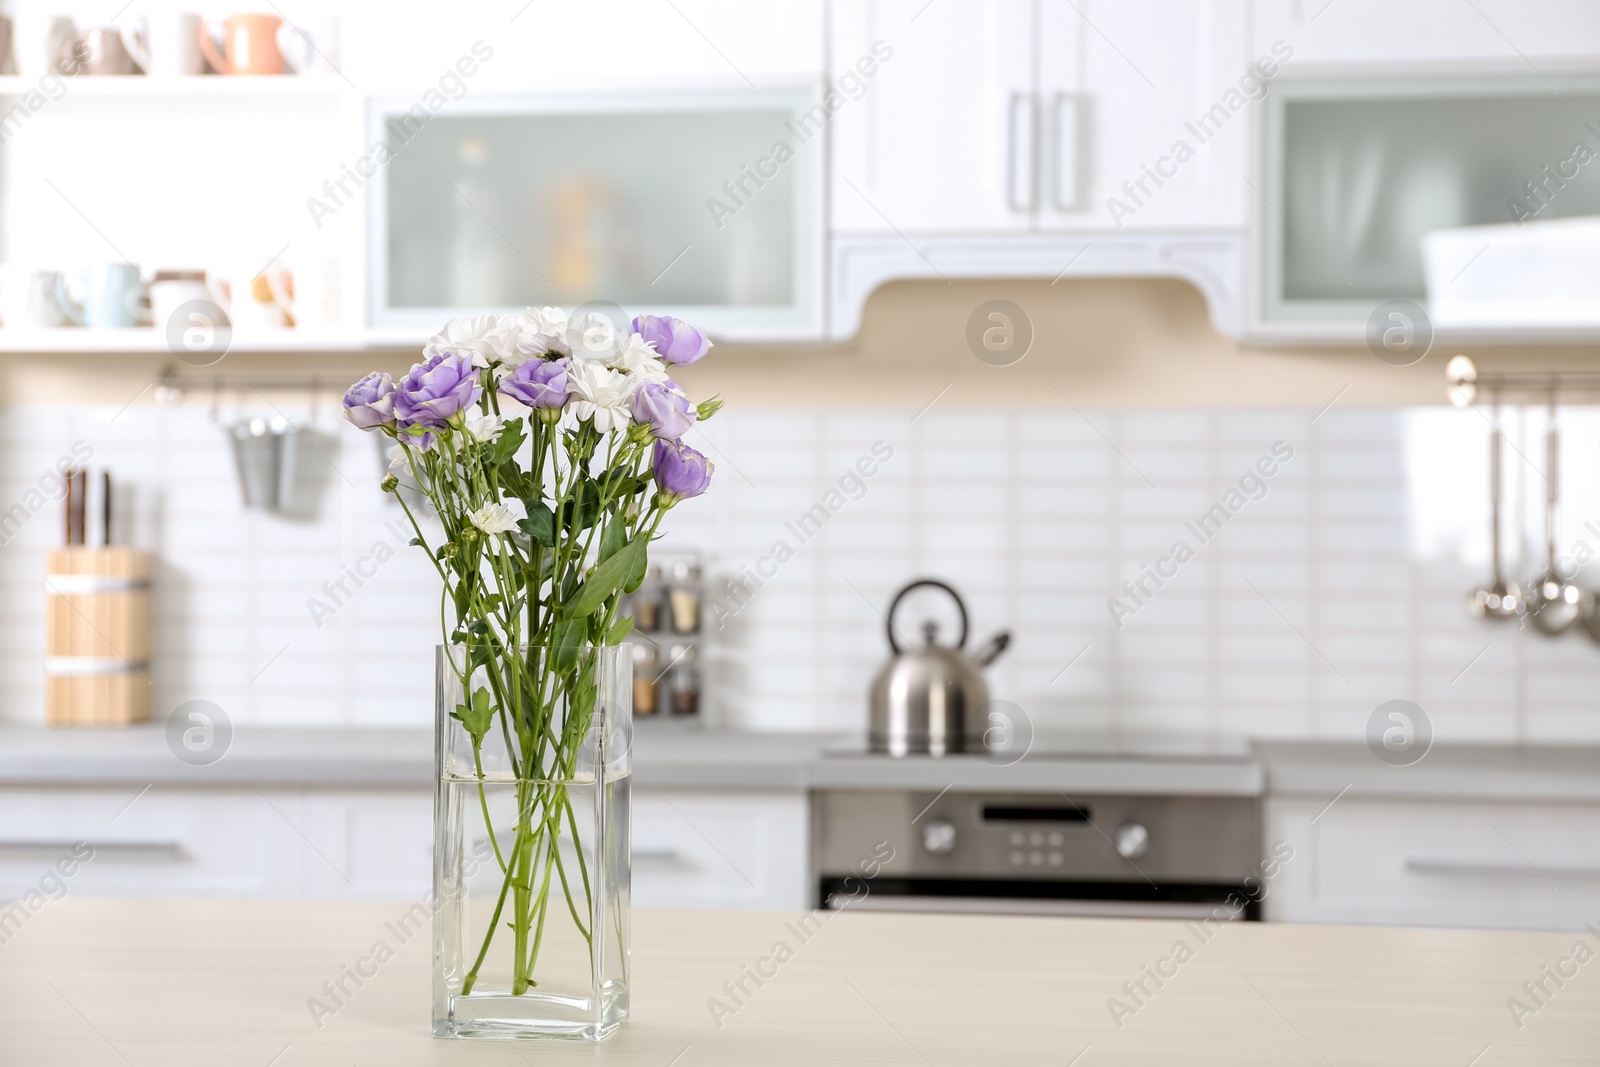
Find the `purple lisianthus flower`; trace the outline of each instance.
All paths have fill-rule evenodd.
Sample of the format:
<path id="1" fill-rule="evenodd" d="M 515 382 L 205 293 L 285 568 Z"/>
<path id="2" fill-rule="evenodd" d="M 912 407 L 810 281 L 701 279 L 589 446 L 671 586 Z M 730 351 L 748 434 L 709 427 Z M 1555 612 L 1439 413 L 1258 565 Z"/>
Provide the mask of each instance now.
<path id="1" fill-rule="evenodd" d="M 396 386 L 387 372 L 375 372 L 365 376 L 348 390 L 343 400 L 345 419 L 365 431 L 394 422 L 394 413 Z"/>
<path id="2" fill-rule="evenodd" d="M 673 439 L 680 438 L 692 425 L 696 417 L 695 410 L 690 406 L 686 397 L 670 379 L 664 382 L 644 382 L 635 389 L 631 404 L 632 417 L 636 423 L 649 426 L 653 435 L 658 438 Z"/>
<path id="3" fill-rule="evenodd" d="M 470 357 L 447 353 L 439 353 L 423 363 L 414 366 L 398 386 L 394 402 L 394 412 L 402 425 L 423 425 L 432 428 L 442 427 L 448 419 L 477 402 L 482 391 Z"/>
<path id="4" fill-rule="evenodd" d="M 507 395 L 531 409 L 559 408 L 566 403 L 570 391 L 567 373 L 571 363 L 568 358 L 549 360 L 535 358 L 524 362 L 499 383 L 498 390 L 501 395 Z"/>
<path id="5" fill-rule="evenodd" d="M 677 440 L 661 439 L 655 443 L 653 469 L 654 478 L 661 491 L 675 500 L 697 496 L 705 492 L 709 485 L 714 467 L 705 455 Z"/>
<path id="6" fill-rule="evenodd" d="M 661 360 L 669 364 L 684 365 L 694 363 L 703 357 L 711 346 L 709 339 L 702 333 L 677 318 L 666 316 L 642 315 L 633 319 L 632 329 L 652 346 Z"/>

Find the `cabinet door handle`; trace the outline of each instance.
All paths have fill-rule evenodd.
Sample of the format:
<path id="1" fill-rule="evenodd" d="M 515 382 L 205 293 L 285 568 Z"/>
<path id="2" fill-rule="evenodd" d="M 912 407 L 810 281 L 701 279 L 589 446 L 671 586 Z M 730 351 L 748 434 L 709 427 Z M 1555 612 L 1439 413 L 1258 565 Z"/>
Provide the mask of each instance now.
<path id="1" fill-rule="evenodd" d="M 1037 99 L 1033 94 L 1014 92 L 1008 97 L 1007 114 L 1008 139 L 1007 152 L 1007 205 L 1015 212 L 1030 213 L 1036 209 L 1038 192 L 1038 174 Z"/>
<path id="2" fill-rule="evenodd" d="M 1080 95 L 1057 91 L 1052 98 L 1050 113 L 1050 132 L 1052 144 L 1052 204 L 1057 211 L 1068 212 L 1080 209 L 1082 164 L 1080 157 L 1083 145 L 1082 126 L 1085 99 Z"/>

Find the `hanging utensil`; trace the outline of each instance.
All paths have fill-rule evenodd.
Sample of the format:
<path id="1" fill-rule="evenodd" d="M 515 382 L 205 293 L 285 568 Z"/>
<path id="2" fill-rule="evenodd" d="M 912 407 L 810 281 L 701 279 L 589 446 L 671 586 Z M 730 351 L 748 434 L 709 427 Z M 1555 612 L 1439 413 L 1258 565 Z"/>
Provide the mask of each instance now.
<path id="1" fill-rule="evenodd" d="M 1535 627 L 1545 634 L 1555 635 L 1563 632 L 1577 622 L 1590 608 L 1592 598 L 1570 577 L 1563 577 L 1559 572 L 1557 561 L 1558 512 L 1560 475 L 1559 466 L 1559 431 L 1557 426 L 1556 393 L 1553 389 L 1550 396 L 1549 421 L 1546 433 L 1546 503 L 1545 514 L 1547 569 L 1534 583 L 1528 606 Z"/>
<path id="2" fill-rule="evenodd" d="M 256 417 L 242 420 L 228 428 L 244 505 L 252 509 L 278 511 L 287 507 L 292 497 L 295 468 L 296 435 L 294 427 L 281 414 L 269 417 Z"/>
<path id="3" fill-rule="evenodd" d="M 1520 587 L 1514 582 L 1507 582 L 1504 577 L 1500 526 L 1501 522 L 1503 479 L 1503 434 L 1500 428 L 1500 410 L 1498 392 L 1493 404 L 1494 416 L 1490 441 L 1490 487 L 1492 582 L 1488 587 L 1479 589 L 1470 596 L 1468 606 L 1470 613 L 1479 618 L 1504 619 L 1516 617 L 1527 609 Z"/>

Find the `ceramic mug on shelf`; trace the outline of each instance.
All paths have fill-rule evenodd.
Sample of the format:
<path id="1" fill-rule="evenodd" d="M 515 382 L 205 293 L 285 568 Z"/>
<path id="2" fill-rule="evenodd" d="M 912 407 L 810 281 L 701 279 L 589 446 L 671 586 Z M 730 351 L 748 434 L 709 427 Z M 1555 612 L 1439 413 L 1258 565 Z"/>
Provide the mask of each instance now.
<path id="1" fill-rule="evenodd" d="M 197 324 L 213 329 L 226 328 L 230 323 L 225 310 L 226 300 L 203 270 L 164 270 L 156 273 L 149 287 L 149 301 L 152 323 L 157 329 L 168 329 L 176 318 L 180 329 L 188 327 L 191 312 L 200 315 L 204 321 Z"/>
<path id="2" fill-rule="evenodd" d="M 0 311 L 5 327 L 12 329 L 56 328 L 75 324 L 65 294 L 65 278 L 61 271 L 50 269 L 34 269 L 18 264 L 6 264 L 0 271 Z"/>
<path id="3" fill-rule="evenodd" d="M 291 272 L 281 263 L 273 262 L 262 270 L 241 269 L 221 274 L 213 283 L 213 290 L 225 297 L 228 316 L 234 328 L 242 333 L 279 330 L 293 325 L 294 282 Z"/>
<path id="4" fill-rule="evenodd" d="M 62 60 L 68 56 L 77 38 L 77 27 L 71 18 L 56 14 L 38 14 L 23 10 L 15 17 L 14 50 L 19 74 L 31 78 L 62 73 Z"/>
<path id="5" fill-rule="evenodd" d="M 308 252 L 294 256 L 290 264 L 290 278 L 287 288 L 292 299 L 286 309 L 292 318 L 297 329 L 330 332 L 338 331 L 343 325 L 342 270 L 340 261 L 335 255 L 319 252 Z"/>
<path id="6" fill-rule="evenodd" d="M 197 38 L 200 49 L 211 66 L 220 73 L 231 75 L 276 75 L 284 73 L 285 61 L 279 42 L 280 31 L 284 29 L 283 20 L 276 15 L 262 14 L 239 14 L 224 19 L 222 25 L 222 45 L 220 51 L 209 28 L 202 27 Z"/>
<path id="7" fill-rule="evenodd" d="M 0 74 L 13 75 L 17 74 L 17 64 L 15 54 L 15 20 L 9 15 L 0 15 Z"/>
<path id="8" fill-rule="evenodd" d="M 71 319 L 79 325 L 94 328 L 132 328 L 149 322 L 149 292 L 141 272 L 136 265 L 125 263 L 96 265 L 81 273 L 78 280 L 82 295 L 81 302 L 73 299 L 70 287 L 64 280 L 62 301 Z"/>
<path id="9" fill-rule="evenodd" d="M 83 57 L 78 73 L 96 76 L 124 76 L 144 73 L 133 57 L 135 50 L 142 50 L 137 28 L 112 25 L 92 26 L 78 34 L 73 46 Z"/>
<path id="10" fill-rule="evenodd" d="M 163 12 L 153 17 L 141 30 L 125 42 L 137 63 L 149 74 L 165 77 L 191 76 L 205 74 L 206 60 L 201 50 L 201 37 L 204 32 L 203 19 L 191 12 Z"/>

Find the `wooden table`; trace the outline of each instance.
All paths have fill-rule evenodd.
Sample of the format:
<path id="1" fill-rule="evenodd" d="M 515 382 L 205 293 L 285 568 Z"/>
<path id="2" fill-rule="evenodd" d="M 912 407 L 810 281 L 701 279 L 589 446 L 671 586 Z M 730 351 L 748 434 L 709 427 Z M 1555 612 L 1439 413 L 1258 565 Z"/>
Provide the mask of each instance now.
<path id="1" fill-rule="evenodd" d="M 773 913 L 637 912 L 634 920 L 633 1019 L 604 1045 L 434 1039 L 429 1035 L 428 936 L 401 943 L 388 928 L 406 905 L 68 900 L 46 903 L 0 946 L 0 1064 L 13 1067 L 297 1067 L 616 1064 L 659 1067 L 839 1064 L 1104 1065 L 1108 1064 L 1429 1065 L 1452 1067 L 1600 1063 L 1600 958 L 1586 963 L 1518 1026 L 1507 1003 L 1558 963 L 1579 939 L 1600 951 L 1596 935 L 1236 924 L 1201 941 L 1194 928 L 1180 923 L 840 913 L 804 943 L 785 924 L 795 917 Z M 318 1027 L 307 1000 L 382 939 L 395 956 Z M 795 953 L 738 1006 L 724 990 L 780 940 Z M 1144 967 L 1176 973 L 1157 988 Z M 1123 987 L 1141 980 L 1150 994 L 1135 1000 Z M 712 997 L 735 1010 L 713 1021 Z M 1181 940 L 1190 954 L 1181 962 L 1170 953 Z M 1111 997 L 1128 1008 L 1113 1019 Z"/>

